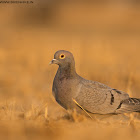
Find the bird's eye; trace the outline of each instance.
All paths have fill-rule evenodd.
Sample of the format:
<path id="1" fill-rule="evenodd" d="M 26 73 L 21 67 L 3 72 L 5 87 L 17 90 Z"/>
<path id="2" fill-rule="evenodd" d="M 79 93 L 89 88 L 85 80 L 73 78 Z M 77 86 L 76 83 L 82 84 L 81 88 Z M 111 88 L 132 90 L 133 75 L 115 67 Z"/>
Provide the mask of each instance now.
<path id="1" fill-rule="evenodd" d="M 62 53 L 60 56 L 60 59 L 64 59 L 65 57 L 64 53 L 63 55 Z"/>

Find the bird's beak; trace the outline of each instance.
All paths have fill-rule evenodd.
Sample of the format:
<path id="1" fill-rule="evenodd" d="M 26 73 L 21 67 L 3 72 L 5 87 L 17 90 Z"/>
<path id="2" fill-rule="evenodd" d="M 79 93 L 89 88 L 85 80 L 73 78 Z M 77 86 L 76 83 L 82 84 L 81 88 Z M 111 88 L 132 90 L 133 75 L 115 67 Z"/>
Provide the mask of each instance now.
<path id="1" fill-rule="evenodd" d="M 52 64 L 58 64 L 58 60 L 56 59 L 52 59 L 52 62 L 51 60 L 49 64 L 51 65 Z"/>

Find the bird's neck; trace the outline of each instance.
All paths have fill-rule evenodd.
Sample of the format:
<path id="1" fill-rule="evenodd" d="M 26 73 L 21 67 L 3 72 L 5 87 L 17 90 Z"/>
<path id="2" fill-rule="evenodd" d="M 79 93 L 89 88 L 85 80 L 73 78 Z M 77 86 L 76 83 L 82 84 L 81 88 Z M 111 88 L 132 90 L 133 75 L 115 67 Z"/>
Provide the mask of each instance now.
<path id="1" fill-rule="evenodd" d="M 65 78 L 66 78 L 66 79 L 75 77 L 77 74 L 75 68 L 75 66 L 73 65 L 69 65 L 71 64 L 67 65 L 66 67 L 59 66 L 58 70 L 59 78 L 63 78 L 61 79 Z"/>

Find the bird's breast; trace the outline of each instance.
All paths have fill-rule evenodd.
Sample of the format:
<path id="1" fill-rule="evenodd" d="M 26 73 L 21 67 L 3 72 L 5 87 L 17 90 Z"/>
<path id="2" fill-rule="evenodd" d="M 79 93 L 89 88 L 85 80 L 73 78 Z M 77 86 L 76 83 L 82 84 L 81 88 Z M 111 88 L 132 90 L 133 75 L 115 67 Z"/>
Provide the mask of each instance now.
<path id="1" fill-rule="evenodd" d="M 72 108 L 74 103 L 73 104 L 72 98 L 74 97 L 75 93 L 75 86 L 73 86 L 73 84 L 74 80 L 70 79 L 68 80 L 64 78 L 62 79 L 64 80 L 60 79 L 54 79 L 53 90 L 54 96 L 57 102 L 66 109 L 70 109 Z"/>

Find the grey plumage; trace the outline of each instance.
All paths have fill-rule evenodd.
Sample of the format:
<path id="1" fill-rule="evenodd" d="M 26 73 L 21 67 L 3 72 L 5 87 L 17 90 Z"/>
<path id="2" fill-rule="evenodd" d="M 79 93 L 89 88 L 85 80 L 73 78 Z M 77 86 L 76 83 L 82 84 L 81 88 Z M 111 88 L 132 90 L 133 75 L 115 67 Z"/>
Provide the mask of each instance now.
<path id="1" fill-rule="evenodd" d="M 87 80 L 83 78 L 76 73 L 75 67 L 75 63 L 73 55 L 69 52 L 64 50 L 60 50 L 55 53 L 54 58 L 51 62 L 53 64 L 58 64 L 59 66 L 55 77 L 53 83 L 53 89 L 52 87 L 53 94 L 56 100 L 60 105 L 66 109 L 71 109 L 78 108 L 72 99 L 75 99 L 81 107 L 82 106 L 87 112 L 92 113 L 104 114 L 117 113 L 139 112 L 140 112 L 140 99 L 134 98 L 130 98 L 128 94 L 122 91 L 116 90 L 118 89 L 113 89 L 101 83 L 94 81 Z"/>

